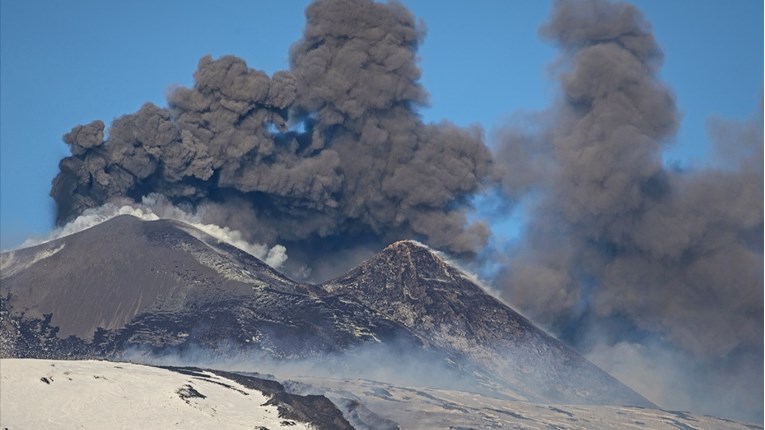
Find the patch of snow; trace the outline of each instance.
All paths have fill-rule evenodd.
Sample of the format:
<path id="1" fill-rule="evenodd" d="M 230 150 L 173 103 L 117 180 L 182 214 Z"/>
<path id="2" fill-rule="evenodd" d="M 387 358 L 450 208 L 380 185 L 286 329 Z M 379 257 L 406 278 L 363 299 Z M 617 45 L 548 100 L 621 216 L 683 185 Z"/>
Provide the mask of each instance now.
<path id="1" fill-rule="evenodd" d="M 488 294 L 504 303 L 499 291 L 492 287 L 489 282 L 481 279 L 476 273 L 472 272 L 463 266 L 458 262 L 449 257 L 441 251 L 430 248 L 425 245 L 419 245 L 427 249 L 445 264 L 459 273 L 459 276 L 479 287 Z"/>
<path id="2" fill-rule="evenodd" d="M 17 254 L 14 250 L 6 253 L 0 254 L 0 279 L 4 279 L 22 271 L 30 267 L 36 263 L 52 256 L 64 249 L 65 245 L 63 242 L 59 246 L 51 247 L 37 251 L 31 258 L 25 256 L 25 258 L 21 259 L 16 258 Z"/>
<path id="3" fill-rule="evenodd" d="M 330 294 L 332 294 L 342 287 L 340 284 L 334 283 L 326 283 L 321 285 L 321 288 L 326 292 Z"/>

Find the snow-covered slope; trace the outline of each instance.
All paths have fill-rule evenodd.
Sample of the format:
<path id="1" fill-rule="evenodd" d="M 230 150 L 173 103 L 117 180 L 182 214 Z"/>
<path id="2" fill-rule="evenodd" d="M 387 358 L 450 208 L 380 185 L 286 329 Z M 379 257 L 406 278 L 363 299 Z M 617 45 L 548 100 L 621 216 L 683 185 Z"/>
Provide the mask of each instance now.
<path id="1" fill-rule="evenodd" d="M 271 429 L 359 430 L 501 429 L 531 430 L 542 429 L 577 430 L 625 429 L 686 430 L 754 430 L 763 427 L 682 412 L 632 407 L 547 404 L 498 399 L 469 392 L 394 385 L 370 380 L 303 377 L 280 383 L 243 374 L 190 368 L 163 368 L 127 363 L 100 361 L 65 361 L 22 359 L 2 359 L 0 363 L 0 428 L 12 430 L 23 429 L 169 429 Z"/>
<path id="2" fill-rule="evenodd" d="M 346 412 L 348 420 L 359 430 L 373 429 L 378 430 L 412 429 L 423 430 L 463 429 L 564 430 L 617 430 L 628 429 L 661 430 L 755 430 L 763 427 L 706 416 L 700 416 L 685 412 L 636 407 L 537 403 L 498 399 L 470 392 L 393 385 L 369 380 L 358 380 L 302 377 L 285 383 L 288 388 L 301 393 L 321 393 L 331 399 Z M 389 424 L 392 420 L 398 427 Z"/>
<path id="3" fill-rule="evenodd" d="M 265 394 L 206 371 L 199 377 L 160 368 L 126 363 L 115 363 L 103 361 L 67 361 L 4 359 L 0 363 L 0 427 L 11 429 L 55 429 L 74 428 L 97 429 L 164 429 L 173 428 L 196 429 L 250 429 L 257 428 L 280 429 L 310 429 L 308 424 L 280 417 L 277 405 L 266 405 L 269 399 Z"/>

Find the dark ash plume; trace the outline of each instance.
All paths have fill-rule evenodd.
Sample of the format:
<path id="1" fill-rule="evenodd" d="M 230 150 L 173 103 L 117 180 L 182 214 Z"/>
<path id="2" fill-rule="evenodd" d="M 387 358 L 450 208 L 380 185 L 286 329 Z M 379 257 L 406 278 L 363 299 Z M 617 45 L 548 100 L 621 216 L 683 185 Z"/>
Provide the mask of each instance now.
<path id="1" fill-rule="evenodd" d="M 169 109 L 147 104 L 135 113 L 115 119 L 104 136 L 104 124 L 99 121 L 76 127 L 63 138 L 70 145 L 73 155 L 62 160 L 51 193 L 56 202 L 58 225 L 70 220 L 86 209 L 126 197 L 135 201 L 152 192 L 160 194 L 203 215 L 203 221 L 228 226 L 249 234 L 252 241 L 285 243 L 290 251 L 310 257 L 319 242 L 343 236 L 344 243 L 386 243 L 399 238 L 421 238 L 434 246 L 459 254 L 473 254 L 485 246 L 489 230 L 483 223 L 467 223 L 468 198 L 480 188 L 492 165 L 479 129 L 462 129 L 448 123 L 424 124 L 416 110 L 428 101 L 416 62 L 416 52 L 423 35 L 411 14 L 399 3 L 380 4 L 367 0 L 318 0 L 307 8 L 304 36 L 290 51 L 291 70 L 268 74 L 251 69 L 238 57 L 201 58 L 192 88 L 176 88 L 168 95 Z"/>
<path id="2" fill-rule="evenodd" d="M 729 154 L 723 165 L 688 171 L 666 168 L 660 156 L 680 121 L 671 92 L 657 79 L 662 54 L 639 11 L 628 4 L 594 1 L 557 1 L 550 20 L 540 31 L 564 52 L 559 62 L 561 98 L 540 117 L 535 129 L 509 126 L 501 135 L 497 161 L 504 169 L 503 189 L 513 201 L 526 199 L 531 208 L 527 233 L 512 252 L 499 280 L 508 301 L 582 349 L 592 348 L 589 331 L 599 330 L 606 342 L 631 341 L 653 334 L 666 339 L 672 347 L 697 359 L 694 365 L 708 373 L 721 372 L 739 382 L 737 387 L 708 386 L 702 391 L 724 397 L 744 393 L 759 410 L 730 410 L 719 412 L 752 418 L 762 414 L 763 270 L 763 155 L 762 112 L 761 108 L 749 124 L 735 125 L 714 120 L 709 129 L 722 153 Z M 745 366 L 730 366 L 743 359 L 752 360 Z M 760 369 L 755 375 L 734 369 Z"/>

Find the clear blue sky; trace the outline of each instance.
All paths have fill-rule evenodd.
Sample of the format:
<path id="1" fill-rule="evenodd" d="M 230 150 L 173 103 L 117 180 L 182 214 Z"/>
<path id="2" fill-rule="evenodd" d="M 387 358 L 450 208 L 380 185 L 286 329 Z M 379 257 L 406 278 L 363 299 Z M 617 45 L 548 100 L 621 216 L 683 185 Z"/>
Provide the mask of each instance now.
<path id="1" fill-rule="evenodd" d="M 288 47 L 301 36 L 306 0 L 221 1 L 217 2 L 186 1 L 2 0 L 0 9 L 0 247 L 12 247 L 31 235 L 42 235 L 52 227 L 53 206 L 48 194 L 60 158 L 69 152 L 60 137 L 74 125 L 100 119 L 108 123 L 115 117 L 137 110 L 147 100 L 164 107 L 166 90 L 173 85 L 190 86 L 197 61 L 203 55 L 233 54 L 244 58 L 250 67 L 271 72 L 287 68 Z M 429 31 L 420 53 L 424 87 L 431 93 L 431 107 L 422 112 L 427 121 L 446 119 L 461 125 L 480 123 L 487 133 L 508 115 L 520 109 L 542 109 L 553 96 L 556 84 L 550 81 L 546 70 L 556 51 L 537 37 L 537 29 L 549 12 L 550 2 L 534 0 L 459 1 L 403 0 L 403 4 L 425 23 Z M 673 89 L 684 117 L 675 147 L 664 158 L 687 164 L 704 158 L 706 145 L 705 120 L 712 114 L 735 119 L 748 117 L 763 95 L 763 3 L 759 0 L 716 1 L 706 0 L 642 0 L 633 2 L 645 13 L 666 56 L 662 76 Z"/>

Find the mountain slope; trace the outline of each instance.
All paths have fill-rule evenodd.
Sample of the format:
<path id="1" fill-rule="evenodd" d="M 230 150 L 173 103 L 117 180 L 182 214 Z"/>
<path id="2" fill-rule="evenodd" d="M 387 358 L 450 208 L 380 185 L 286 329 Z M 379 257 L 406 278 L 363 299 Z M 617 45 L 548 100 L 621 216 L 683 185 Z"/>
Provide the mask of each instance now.
<path id="1" fill-rule="evenodd" d="M 344 275 L 322 286 L 333 294 L 351 296 L 388 318 L 400 322 L 426 342 L 449 351 L 473 363 L 478 363 L 493 375 L 504 375 L 514 389 L 524 394 L 528 400 L 610 403 L 648 406 L 644 399 L 570 349 L 535 326 L 525 318 L 495 298 L 489 295 L 462 272 L 451 265 L 425 246 L 414 241 L 400 241 L 389 246 L 385 250 Z"/>
<path id="2" fill-rule="evenodd" d="M 412 241 L 397 242 L 350 272 L 322 285 L 297 284 L 254 257 L 182 223 L 168 220 L 146 221 L 123 215 L 81 232 L 40 246 L 3 254 L 0 289 L 0 355 L 10 357 L 97 357 L 118 358 L 142 353 L 147 361 L 170 354 L 188 357 L 202 351 L 222 357 L 237 356 L 281 361 L 322 360 L 321 367 L 333 366 L 346 373 L 352 362 L 354 376 L 385 369 L 392 375 L 408 372 L 404 362 L 430 366 L 433 380 L 443 386 L 457 385 L 496 396 L 521 400 L 649 406 L 654 405 L 536 327 L 471 281 L 467 276 L 427 248 Z"/>
<path id="3" fill-rule="evenodd" d="M 120 216 L 82 232 L 37 247 L 15 251 L 4 258 L 3 289 L 12 295 L 14 306 L 35 317 L 52 314 L 52 323 L 59 327 L 61 336 L 89 337 L 100 327 L 108 330 L 122 327 L 138 315 L 150 309 L 154 311 L 173 311 L 182 309 L 190 303 L 214 300 L 218 297 L 237 297 L 247 293 L 246 285 L 267 285 L 277 288 L 292 285 L 267 265 L 243 252 L 198 233 L 205 241 L 198 239 L 190 233 L 191 228 L 179 222 L 167 220 L 144 222 L 132 216 Z M 17 261 L 37 260 L 31 270 L 19 270 Z M 88 306 L 88 312 L 72 313 L 68 311 L 82 305 Z M 250 272 L 244 270 L 244 266 L 257 269 Z"/>

